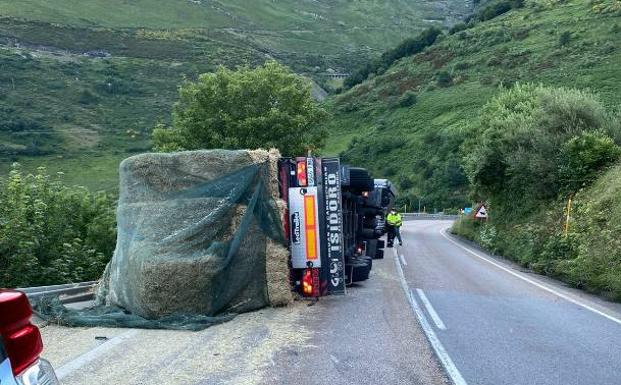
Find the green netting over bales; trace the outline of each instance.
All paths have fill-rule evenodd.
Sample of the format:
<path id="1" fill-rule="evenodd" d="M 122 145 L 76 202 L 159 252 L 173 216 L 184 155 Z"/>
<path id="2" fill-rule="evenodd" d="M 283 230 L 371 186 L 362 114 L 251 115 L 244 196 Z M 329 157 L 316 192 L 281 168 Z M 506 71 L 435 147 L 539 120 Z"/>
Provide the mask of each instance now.
<path id="1" fill-rule="evenodd" d="M 186 329 L 195 330 L 230 319 L 232 315 L 271 305 L 283 305 L 291 300 L 288 278 L 287 253 L 280 220 L 283 205 L 278 202 L 276 175 L 278 152 L 209 150 L 168 154 L 146 154 L 133 157 L 122 162 L 120 170 L 121 179 L 118 212 L 118 238 L 114 256 L 107 268 L 97 293 L 97 307 L 84 310 L 68 310 L 55 300 L 43 300 L 36 308 L 48 320 L 72 326 L 107 326 Z"/>

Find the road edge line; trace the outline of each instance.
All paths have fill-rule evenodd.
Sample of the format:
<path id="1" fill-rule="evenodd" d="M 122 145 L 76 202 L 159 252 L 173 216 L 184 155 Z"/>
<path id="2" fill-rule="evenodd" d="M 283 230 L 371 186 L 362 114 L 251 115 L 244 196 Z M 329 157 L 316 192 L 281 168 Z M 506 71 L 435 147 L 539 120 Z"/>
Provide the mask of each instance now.
<path id="1" fill-rule="evenodd" d="M 57 378 L 60 380 L 70 375 L 75 371 L 79 369 L 83 366 L 93 361 L 114 347 L 120 344 L 130 338 L 138 334 L 139 330 L 137 329 L 131 329 L 111 339 L 80 355 L 59 367 L 56 371 Z"/>
<path id="2" fill-rule="evenodd" d="M 399 254 L 399 259 L 400 257 L 401 263 L 405 266 L 409 265 L 408 264 L 406 260 L 405 259 L 403 254 Z"/>
<path id="3" fill-rule="evenodd" d="M 605 313 L 579 300 L 573 298 L 556 290 L 525 276 L 486 257 L 453 239 L 448 235 L 446 234 L 446 230 L 441 230 L 440 232 L 442 236 L 451 242 L 469 253 L 482 260 L 518 278 L 539 288 L 567 301 L 592 312 L 620 325 L 621 325 L 621 320 L 615 317 Z"/>
<path id="4" fill-rule="evenodd" d="M 447 330 L 446 326 L 438 314 L 426 295 L 422 289 L 416 288 L 417 293 L 428 313 L 438 329 L 443 330 Z"/>
<path id="5" fill-rule="evenodd" d="M 428 341 L 432 347 L 446 374 L 454 385 L 468 385 L 434 331 L 432 327 L 422 311 L 408 285 L 402 268 L 399 262 L 398 255 L 395 249 L 395 262 L 401 285 L 413 311 Z"/>

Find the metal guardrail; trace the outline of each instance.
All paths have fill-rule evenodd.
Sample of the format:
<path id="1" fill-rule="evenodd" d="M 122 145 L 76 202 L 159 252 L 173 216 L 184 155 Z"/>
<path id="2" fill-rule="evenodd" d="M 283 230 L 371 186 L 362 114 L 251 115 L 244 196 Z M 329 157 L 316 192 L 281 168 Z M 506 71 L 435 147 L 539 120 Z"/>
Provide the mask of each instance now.
<path id="1" fill-rule="evenodd" d="M 25 293 L 31 302 L 45 296 L 58 296 L 62 303 L 72 303 L 92 300 L 94 297 L 94 289 L 98 281 L 91 281 L 89 282 L 85 282 L 69 284 L 22 288 L 15 289 Z"/>
<path id="2" fill-rule="evenodd" d="M 456 220 L 460 217 L 457 215 L 452 215 L 440 213 L 436 214 L 424 213 L 401 213 L 403 220 Z"/>

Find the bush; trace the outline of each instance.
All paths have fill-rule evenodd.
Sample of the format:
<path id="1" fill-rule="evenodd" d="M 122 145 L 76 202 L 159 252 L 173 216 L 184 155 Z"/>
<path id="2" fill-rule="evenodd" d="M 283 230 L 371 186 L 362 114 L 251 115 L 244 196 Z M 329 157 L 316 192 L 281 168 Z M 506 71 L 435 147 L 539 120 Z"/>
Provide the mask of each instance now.
<path id="1" fill-rule="evenodd" d="M 564 191 L 569 192 L 573 192 L 594 182 L 598 175 L 598 172 L 618 160 L 621 153 L 621 149 L 616 145 L 612 139 L 604 134 L 596 133 L 586 132 L 572 138 L 563 145 L 560 154 L 559 177 Z"/>
<path id="2" fill-rule="evenodd" d="M 91 194 L 86 189 L 79 187 L 65 187 L 59 179 L 54 179 L 47 174 L 44 168 L 40 168 L 35 175 L 23 173 L 18 165 L 14 165 L 8 179 L 0 182 L 0 199 L 3 203 L 0 207 L 0 287 L 13 287 L 56 284 L 99 279 L 113 252 L 116 240 L 115 219 L 115 204 L 111 197 L 104 193 Z"/>
<path id="3" fill-rule="evenodd" d="M 40 122 L 26 118 L 16 118 L 0 121 L 0 131 L 18 132 L 31 131 L 49 131 L 49 127 L 48 127 Z"/>
<path id="4" fill-rule="evenodd" d="M 468 25 L 465 23 L 461 22 L 454 25 L 454 26 L 450 28 L 449 33 L 451 35 L 452 35 L 459 32 L 464 31 L 467 29 L 468 29 Z"/>
<path id="5" fill-rule="evenodd" d="M 440 87 L 449 87 L 453 84 L 453 80 L 451 76 L 448 72 L 444 71 L 442 71 L 436 74 L 436 84 Z"/>
<path id="6" fill-rule="evenodd" d="M 453 69 L 458 71 L 463 70 L 465 70 L 473 66 L 473 63 L 469 61 L 461 61 L 454 64 Z"/>
<path id="7" fill-rule="evenodd" d="M 580 91 L 518 84 L 511 90 L 505 90 L 484 107 L 481 117 L 482 130 L 473 133 L 475 139 L 464 145 L 466 171 L 474 187 L 474 196 L 493 203 L 493 212 L 491 223 L 483 225 L 464 218 L 455 225 L 453 231 L 478 242 L 488 249 L 498 252 L 537 272 L 556 277 L 574 286 L 609 296 L 613 299 L 621 300 L 621 266 L 618 259 L 621 254 L 621 240 L 618 236 L 621 221 L 621 165 L 615 166 L 602 175 L 602 171 L 619 160 L 621 150 L 612 138 L 618 138 L 620 126 L 614 115 L 607 114 L 594 96 Z M 574 193 L 573 204 L 567 234 L 565 229 L 567 197 Z"/>
<path id="8" fill-rule="evenodd" d="M 499 1 L 487 6 L 480 11 L 477 18 L 481 21 L 485 21 L 490 20 L 507 12 L 512 9 L 512 5 L 510 1 Z"/>
<path id="9" fill-rule="evenodd" d="M 498 237 L 496 226 L 486 223 L 480 227 L 479 239 L 482 246 L 491 251 L 494 252 L 496 251 L 496 238 Z"/>
<path id="10" fill-rule="evenodd" d="M 482 127 L 474 139 L 464 145 L 464 167 L 476 193 L 485 199 L 494 201 L 497 209 L 518 215 L 538 205 L 543 201 L 555 198 L 560 191 L 561 179 L 559 174 L 561 159 L 549 156 L 559 153 L 568 140 L 585 132 L 595 132 L 606 128 L 610 119 L 595 97 L 582 91 L 518 84 L 490 101 L 483 109 L 481 116 Z M 579 140 L 572 149 L 576 161 L 583 161 Z M 589 173 L 598 161 L 589 166 L 585 166 Z M 595 141 L 592 146 L 600 146 L 601 142 Z"/>
<path id="11" fill-rule="evenodd" d="M 87 105 L 97 103 L 99 99 L 96 94 L 95 94 L 91 91 L 87 89 L 85 89 L 80 92 L 79 96 L 78 101 L 80 104 Z"/>
<path id="12" fill-rule="evenodd" d="M 594 13 L 603 14 L 612 14 L 621 15 L 621 0 L 592 0 L 591 2 L 592 8 L 591 8 Z"/>
<path id="13" fill-rule="evenodd" d="M 407 190 L 413 187 L 415 185 L 414 184 L 410 178 L 408 176 L 404 175 L 400 175 L 398 181 L 401 190 Z"/>
<path id="14" fill-rule="evenodd" d="M 408 90 L 399 98 L 399 102 L 398 103 L 400 107 L 409 107 L 415 105 L 417 101 L 417 97 L 416 93 L 410 90 Z"/>
<path id="15" fill-rule="evenodd" d="M 564 47 L 562 46 L 567 46 L 570 42 L 572 38 L 572 33 L 568 31 L 564 31 L 559 37 L 559 46 Z"/>
<path id="16" fill-rule="evenodd" d="M 384 177 L 388 178 L 393 176 L 397 174 L 398 170 L 396 166 L 392 165 L 387 165 L 389 166 L 384 167 L 381 172 L 381 176 Z"/>
<path id="17" fill-rule="evenodd" d="M 140 83 L 132 80 L 127 80 L 117 77 L 108 77 L 102 81 L 95 84 L 95 89 L 100 93 L 110 95 L 118 95 L 141 96 L 143 93 L 142 87 Z"/>

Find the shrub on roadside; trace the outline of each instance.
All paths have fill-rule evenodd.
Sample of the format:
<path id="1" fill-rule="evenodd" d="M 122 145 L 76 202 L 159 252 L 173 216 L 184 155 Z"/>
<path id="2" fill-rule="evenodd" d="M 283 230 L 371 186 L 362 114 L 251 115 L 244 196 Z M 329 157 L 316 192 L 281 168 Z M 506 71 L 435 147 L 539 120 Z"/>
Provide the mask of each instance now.
<path id="1" fill-rule="evenodd" d="M 560 153 L 559 178 L 563 191 L 571 193 L 576 191 L 594 182 L 598 176 L 598 172 L 618 160 L 621 153 L 621 148 L 615 144 L 613 140 L 605 134 L 597 132 L 594 133 L 586 132 L 572 138 L 562 145 Z"/>
<path id="2" fill-rule="evenodd" d="M 491 219 L 489 223 L 480 223 L 470 218 L 464 218 L 455 224 L 452 231 L 477 242 L 483 246 L 537 272 L 555 277 L 574 286 L 621 301 L 621 217 L 621 164 L 617 163 L 621 155 L 620 142 L 621 126 L 618 117 L 607 112 L 593 95 L 577 90 L 518 84 L 511 89 L 503 91 L 483 108 L 480 121 L 481 126 L 472 141 L 464 144 L 464 166 L 473 187 L 473 197 L 490 203 Z M 573 196 L 570 214 L 567 223 L 567 206 L 569 196 Z"/>
<path id="3" fill-rule="evenodd" d="M 36 174 L 25 174 L 18 165 L 15 165 L 6 180 L 0 180 L 0 214 L 0 287 L 13 287 L 57 284 L 98 279 L 103 271 L 114 250 L 116 238 L 115 219 L 115 203 L 111 196 L 102 192 L 92 193 L 81 187 L 68 187 L 62 184 L 61 179 L 49 176 L 44 168 L 39 168 Z"/>
<path id="4" fill-rule="evenodd" d="M 591 94 L 576 90 L 517 84 L 512 88 L 504 91 L 484 106 L 480 120 L 482 124 L 474 138 L 464 144 L 464 167 L 476 194 L 494 202 L 497 209 L 510 216 L 534 210 L 542 203 L 555 199 L 561 190 L 561 159 L 550 155 L 560 153 L 564 143 L 573 138 L 606 129 L 611 119 L 597 99 Z M 594 170 L 613 156 L 604 149 L 595 150 L 603 160 L 592 161 L 591 166 L 580 164 L 588 170 Z M 578 162 L 591 162 L 585 159 L 593 155 L 593 151 L 586 151 Z M 579 146 L 573 152 L 582 154 Z M 602 145 L 591 144 L 597 147 Z"/>

